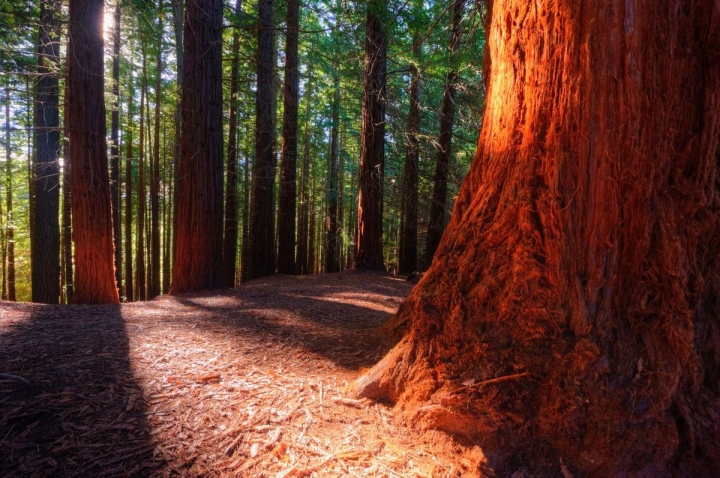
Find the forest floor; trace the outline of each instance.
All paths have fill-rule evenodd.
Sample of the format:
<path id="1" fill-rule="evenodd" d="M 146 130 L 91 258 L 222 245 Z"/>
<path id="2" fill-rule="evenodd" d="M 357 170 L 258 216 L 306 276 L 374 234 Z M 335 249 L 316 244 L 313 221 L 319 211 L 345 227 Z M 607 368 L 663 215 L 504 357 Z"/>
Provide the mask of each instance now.
<path id="1" fill-rule="evenodd" d="M 482 454 L 478 448 L 465 448 L 439 432 L 414 430 L 404 425 L 387 406 L 350 397 L 351 383 L 395 344 L 381 326 L 411 290 L 412 284 L 386 274 L 349 272 L 307 276 L 276 276 L 249 282 L 235 289 L 112 306 L 58 306 L 0 302 L 0 476 L 119 476 L 416 477 L 476 476 Z"/>

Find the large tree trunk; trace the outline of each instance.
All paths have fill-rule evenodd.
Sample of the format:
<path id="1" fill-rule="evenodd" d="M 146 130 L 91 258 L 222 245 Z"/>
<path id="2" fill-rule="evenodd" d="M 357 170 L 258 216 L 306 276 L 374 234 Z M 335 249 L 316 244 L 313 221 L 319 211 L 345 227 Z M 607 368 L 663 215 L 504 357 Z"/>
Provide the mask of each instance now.
<path id="1" fill-rule="evenodd" d="M 223 287 L 222 272 L 222 261 L 223 215 L 222 211 L 223 161 L 222 106 L 221 67 L 222 0 L 187 0 L 184 34 L 183 75 L 181 108 L 182 114 L 181 160 L 176 198 L 178 205 L 176 250 L 174 262 L 173 278 L 170 293 L 175 294 Z"/>
<path id="2" fill-rule="evenodd" d="M 407 144 L 402 189 L 399 259 L 399 274 L 407 274 L 417 270 L 417 231 L 418 219 L 417 215 L 418 193 L 419 132 L 420 122 L 420 102 L 419 93 L 420 71 L 417 65 L 413 65 L 409 93 L 409 99 L 410 105 L 407 124 Z M 415 33 L 413 40 L 413 52 L 415 61 L 419 60 L 421 37 L 420 33 Z"/>
<path id="3" fill-rule="evenodd" d="M 110 164 L 111 198 L 113 217 L 114 257 L 116 282 L 118 290 L 121 290 L 122 278 L 122 243 L 120 213 L 120 192 L 119 183 L 120 169 L 119 146 L 119 81 L 120 47 L 120 34 L 121 12 L 120 2 L 118 2 L 114 11 L 113 38 L 112 79 L 112 94 L 113 102 L 111 116 L 111 139 Z"/>
<path id="4" fill-rule="evenodd" d="M 363 83 L 362 121 L 358 210 L 358 232 L 356 240 L 355 268 L 360 269 L 385 271 L 382 246 L 383 182 L 384 166 L 386 86 L 387 32 L 387 0 L 368 0 L 365 39 L 365 53 Z"/>
<path id="5" fill-rule="evenodd" d="M 40 27 L 38 47 L 38 77 L 34 117 L 36 154 L 33 170 L 34 210 L 33 244 L 31 250 L 32 272 L 32 302 L 49 303 L 58 303 L 60 296 L 60 264 L 59 181 L 60 167 L 58 158 L 59 152 L 59 80 L 55 70 L 59 55 L 59 23 L 57 16 L 59 5 L 53 0 L 45 0 L 40 7 Z"/>
<path id="6" fill-rule="evenodd" d="M 63 297 L 63 303 L 72 303 L 73 297 L 73 272 L 72 249 L 72 211 L 71 203 L 72 193 L 71 162 L 69 146 L 67 139 L 67 130 L 69 110 L 68 106 L 69 86 L 66 81 L 64 87 L 65 97 L 64 101 L 63 124 L 65 132 L 63 142 L 64 158 L 62 166 L 63 189 L 62 194 L 61 227 L 61 281 Z"/>
<path id="7" fill-rule="evenodd" d="M 455 110 L 455 92 L 458 73 L 455 68 L 456 55 L 461 37 L 461 23 L 464 10 L 465 0 L 453 0 L 452 30 L 448 46 L 451 66 L 446 75 L 445 81 L 438 142 L 438 151 L 428 223 L 425 257 L 425 263 L 430 264 L 443 234 L 446 219 L 448 175 L 451 153 L 452 135 Z"/>
<path id="8" fill-rule="evenodd" d="M 175 36 L 176 78 L 177 88 L 179 92 L 182 88 L 183 54 L 183 34 L 184 0 L 171 0 L 173 23 L 173 28 Z M 181 130 L 182 116 L 180 108 L 180 99 L 178 98 L 175 105 L 174 123 L 175 129 L 173 155 L 173 195 L 176 199 L 178 189 L 179 175 L 179 168 L 181 156 Z M 176 248 L 177 230 L 177 215 L 178 201 L 174 200 L 172 204 L 172 257 L 173 261 Z"/>
<path id="9" fill-rule="evenodd" d="M 274 93 L 273 82 L 273 0 L 260 0 L 258 7 L 258 36 L 255 149 L 256 155 L 253 167 L 253 189 L 250 218 L 251 223 L 250 232 L 250 266 L 245 277 L 251 279 L 273 274 L 275 270 L 275 241 L 273 211 L 274 151 L 273 97 Z"/>
<path id="10" fill-rule="evenodd" d="M 360 394 L 398 402 L 407 417 L 417 423 L 462 435 L 480 444 L 499 475 L 509 476 L 524 462 L 559 476 L 561 460 L 574 476 L 720 476 L 720 227 L 718 171 L 720 128 L 720 5 L 713 0 L 645 2 L 641 5 L 584 0 L 541 3 L 494 1 L 488 40 L 491 64 L 486 108 L 476 156 L 432 265 L 390 324 L 407 332 L 396 348 L 358 382 Z"/>
<path id="11" fill-rule="evenodd" d="M 103 0 L 71 0 L 69 8 L 69 33 L 68 70 L 69 92 L 68 136 L 72 166 L 72 206 L 73 238 L 75 245 L 75 282 L 73 302 L 81 304 L 90 303 L 119 303 L 119 297 L 115 281 L 114 266 L 112 217 L 106 143 L 104 91 L 103 40 Z"/>
<path id="12" fill-rule="evenodd" d="M 223 243 L 223 278 L 225 286 L 231 288 L 235 286 L 236 278 L 238 227 L 237 214 L 237 196 L 238 192 L 237 179 L 238 144 L 237 137 L 238 89 L 240 36 L 238 28 L 233 32 L 232 53 L 232 60 L 230 86 L 228 133 L 227 175 L 225 201 L 225 219 Z M 239 15 L 242 5 L 242 0 L 236 0 L 235 12 Z"/>

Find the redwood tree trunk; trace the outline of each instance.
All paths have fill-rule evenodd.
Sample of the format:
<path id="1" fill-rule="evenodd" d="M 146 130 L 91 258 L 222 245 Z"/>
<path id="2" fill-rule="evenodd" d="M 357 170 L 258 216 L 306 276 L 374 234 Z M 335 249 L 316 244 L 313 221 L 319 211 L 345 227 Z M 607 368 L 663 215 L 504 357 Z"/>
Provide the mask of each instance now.
<path id="1" fill-rule="evenodd" d="M 171 294 L 223 287 L 222 272 L 222 261 L 223 215 L 222 211 L 223 157 L 221 64 L 222 0 L 188 0 L 186 4 L 186 15 L 184 31 L 183 75 L 181 107 L 182 117 L 181 155 L 176 196 L 178 204 L 176 249 Z"/>
<path id="2" fill-rule="evenodd" d="M 298 58 L 299 0 L 287 0 L 287 26 L 285 56 L 284 100 L 280 181 L 281 183 L 278 226 L 278 272 L 285 274 L 294 274 L 296 270 L 295 256 L 296 242 L 296 210 L 297 194 L 296 175 L 298 108 L 299 96 Z"/>
<path id="3" fill-rule="evenodd" d="M 34 207 L 34 238 L 31 249 L 32 271 L 32 302 L 51 303 L 58 303 L 60 296 L 60 236 L 59 213 L 59 137 L 59 81 L 55 69 L 59 55 L 59 22 L 57 16 L 59 5 L 52 1 L 44 1 L 40 7 L 40 27 L 38 47 L 38 78 L 34 118 L 36 153 L 33 171 Z"/>
<path id="4" fill-rule="evenodd" d="M 438 151 L 428 225 L 425 256 L 425 263 L 430 264 L 440 241 L 445 227 L 446 213 L 448 172 L 451 155 L 452 132 L 453 128 L 455 107 L 455 83 L 458 77 L 457 71 L 452 66 L 446 75 L 442 108 L 440 119 L 440 131 L 438 141 Z M 453 0 L 452 31 L 448 46 L 451 66 L 454 62 L 461 37 L 461 22 L 465 4 L 464 0 Z"/>
<path id="5" fill-rule="evenodd" d="M 387 0 L 367 0 L 367 17 L 365 37 L 365 57 L 363 83 L 362 125 L 361 140 L 359 193 L 358 204 L 358 230 L 354 265 L 356 269 L 377 270 L 385 271 L 382 247 L 383 181 L 384 169 L 386 67 L 387 49 L 386 28 Z"/>
<path id="6" fill-rule="evenodd" d="M 69 107 L 68 122 L 69 152 L 72 165 L 72 233 L 75 246 L 75 278 L 73 302 L 78 304 L 95 303 L 119 303 L 114 271 L 113 236 L 111 202 L 106 143 L 106 122 L 104 98 L 103 33 L 103 0 L 71 0 L 69 7 L 69 44 L 68 57 Z"/>
<path id="7" fill-rule="evenodd" d="M 495 0 L 488 40 L 491 65 L 487 101 L 477 153 L 431 267 L 391 323 L 407 333 L 397 347 L 358 382 L 360 394 L 397 401 L 410 420 L 468 437 L 480 445 L 499 475 L 507 477 L 529 462 L 549 475 L 560 475 L 560 460 L 574 476 L 720 476 L 720 215 L 719 159 L 720 155 L 720 4 L 711 0 L 661 0 L 639 4 L 568 0 L 543 4 Z"/>
<path id="8" fill-rule="evenodd" d="M 10 84 L 8 76 L 5 91 L 5 148 L 6 156 L 5 160 L 6 174 L 5 180 L 6 186 L 6 217 L 5 242 L 6 252 L 4 258 L 7 262 L 6 269 L 5 283 L 6 287 L 3 291 L 3 298 L 10 301 L 16 301 L 15 266 L 15 242 L 14 237 L 15 221 L 13 217 L 13 197 L 12 168 L 10 110 L 10 96 L 9 92 Z"/>
<path id="9" fill-rule="evenodd" d="M 253 166 L 253 191 L 250 217 L 250 264 L 248 272 L 244 275 L 248 280 L 275 273 L 275 247 L 273 193 L 274 175 L 274 131 L 273 97 L 274 93 L 273 82 L 273 0 L 260 0 L 258 7 L 257 91 L 256 100 L 255 160 Z"/>
<path id="10" fill-rule="evenodd" d="M 142 56 L 142 73 L 139 112 L 138 159 L 137 210 L 137 218 L 136 263 L 136 279 L 135 283 L 137 300 L 142 301 L 146 300 L 147 285 L 146 280 L 147 277 L 145 252 L 146 248 L 145 244 L 146 209 L 147 202 L 146 197 L 146 181 L 145 138 L 147 121 L 149 121 L 145 114 L 146 110 L 145 105 L 147 101 L 147 52 L 144 38 L 141 42 Z"/>

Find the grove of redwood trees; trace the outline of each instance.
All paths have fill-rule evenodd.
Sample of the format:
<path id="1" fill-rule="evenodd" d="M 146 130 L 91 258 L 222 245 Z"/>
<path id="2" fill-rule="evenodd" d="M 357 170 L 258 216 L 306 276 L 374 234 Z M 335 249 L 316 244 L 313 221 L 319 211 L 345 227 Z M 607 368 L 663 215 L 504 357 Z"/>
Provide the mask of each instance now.
<path id="1" fill-rule="evenodd" d="M 480 445 L 497 473 L 506 477 L 521 464 L 558 471 L 561 465 L 573 476 L 720 476 L 720 231 L 718 165 L 720 154 L 720 3 L 710 0 L 634 2 L 570 1 L 531 3 L 515 0 L 489 2 L 487 100 L 477 152 L 432 265 L 390 324 L 405 334 L 397 347 L 358 381 L 358 394 L 396 402 L 411 421 L 464 436 Z"/>

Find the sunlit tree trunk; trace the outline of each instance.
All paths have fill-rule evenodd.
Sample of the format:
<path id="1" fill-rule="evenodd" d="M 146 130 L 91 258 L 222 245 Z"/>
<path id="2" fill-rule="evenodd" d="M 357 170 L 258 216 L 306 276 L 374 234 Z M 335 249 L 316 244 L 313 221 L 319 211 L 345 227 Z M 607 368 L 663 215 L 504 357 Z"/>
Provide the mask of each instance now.
<path id="1" fill-rule="evenodd" d="M 309 273 L 308 268 L 309 228 L 309 194 L 310 156 L 311 131 L 310 128 L 310 109 L 313 87 L 313 83 L 311 79 L 306 87 L 305 96 L 305 107 L 306 115 L 304 129 L 302 168 L 300 184 L 300 203 L 298 209 L 298 240 L 296 264 L 298 274 L 305 274 Z"/>
<path id="2" fill-rule="evenodd" d="M 495 0 L 488 38 L 490 72 L 486 105 L 477 152 L 432 265 L 390 324 L 406 334 L 396 348 L 359 381 L 360 393 L 397 402 L 408 420 L 464 436 L 481 446 L 497 476 L 510 476 L 523 464 L 537 467 L 538 476 L 561 475 L 560 462 L 575 476 L 718 476 L 720 472 L 720 234 L 720 188 L 718 181 L 720 150 L 720 5 L 712 0 L 611 3 L 590 0 L 537 3 Z"/>
<path id="3" fill-rule="evenodd" d="M 224 215 L 225 219 L 223 245 L 223 278 L 225 286 L 231 288 L 235 286 L 236 276 L 238 229 L 237 217 L 238 213 L 237 196 L 238 192 L 237 179 L 238 144 L 237 136 L 238 92 L 238 87 L 240 43 L 240 33 L 238 28 L 233 32 L 232 53 L 232 64 L 231 68 L 228 129 L 228 149 L 226 165 L 227 173 Z M 242 6 L 242 0 L 236 0 L 235 10 L 239 13 Z"/>
<path id="4" fill-rule="evenodd" d="M 251 246 L 250 267 L 246 276 L 249 280 L 275 273 L 275 248 L 273 190 L 275 172 L 274 167 L 274 148 L 273 98 L 274 94 L 273 57 L 273 0 L 260 0 L 258 7 L 257 93 L 256 99 L 255 161 L 253 167 L 253 191 L 251 207 L 250 248 Z"/>
<path id="5" fill-rule="evenodd" d="M 103 0 L 70 0 L 69 13 L 69 33 L 68 70 L 69 96 L 68 133 L 72 166 L 72 202 L 73 240 L 75 244 L 75 272 L 74 303 L 118 303 L 119 297 L 115 281 L 114 266 L 112 216 L 106 142 L 104 91 L 103 38 Z"/>
<path id="6" fill-rule="evenodd" d="M 360 169 L 358 208 L 358 234 L 356 240 L 355 269 L 385 270 L 382 246 L 383 187 L 384 165 L 386 88 L 387 28 L 388 5 L 386 0 L 368 0 L 365 39 L 365 58 L 363 78 L 362 129 L 361 136 Z"/>
<path id="7" fill-rule="evenodd" d="M 454 0 L 452 7 L 451 33 L 448 46 L 451 65 L 445 79 L 444 93 L 440 121 L 440 129 L 438 151 L 428 225 L 425 256 L 425 264 L 430 264 L 440 241 L 445 227 L 446 214 L 448 171 L 450 162 L 452 137 L 455 109 L 455 93 L 458 74 L 454 66 L 455 55 L 458 49 L 462 33 L 461 25 L 464 9 L 465 0 Z"/>
<path id="8" fill-rule="evenodd" d="M 222 269 L 223 211 L 222 197 L 223 185 L 223 152 L 221 68 L 222 0 L 187 0 L 184 34 L 183 70 L 181 109 L 182 115 L 181 151 L 176 198 L 178 203 L 176 252 L 174 260 L 173 277 L 170 293 L 175 294 L 223 287 Z"/>

